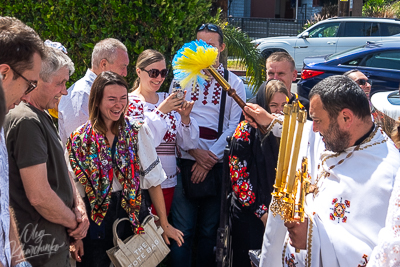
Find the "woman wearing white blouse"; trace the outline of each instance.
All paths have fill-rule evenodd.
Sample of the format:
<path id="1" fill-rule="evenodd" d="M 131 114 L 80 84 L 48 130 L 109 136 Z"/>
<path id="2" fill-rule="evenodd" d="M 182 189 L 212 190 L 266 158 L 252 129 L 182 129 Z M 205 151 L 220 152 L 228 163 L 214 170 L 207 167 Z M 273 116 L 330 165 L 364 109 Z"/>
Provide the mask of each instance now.
<path id="1" fill-rule="evenodd" d="M 136 70 L 138 77 L 133 86 L 133 92 L 129 94 L 129 107 L 127 113 L 129 117 L 140 119 L 145 121 L 149 126 L 153 133 L 157 153 L 160 159 L 167 178 L 161 185 L 165 199 L 167 214 L 168 214 L 171 206 L 174 190 L 177 183 L 177 175 L 179 171 L 176 164 L 176 153 L 179 154 L 179 149 L 187 150 L 197 148 L 199 129 L 197 123 L 190 115 L 194 102 L 188 102 L 182 98 L 178 98 L 176 93 L 169 94 L 163 92 L 157 93 L 168 73 L 164 56 L 160 52 L 150 49 L 142 52 L 137 59 Z"/>

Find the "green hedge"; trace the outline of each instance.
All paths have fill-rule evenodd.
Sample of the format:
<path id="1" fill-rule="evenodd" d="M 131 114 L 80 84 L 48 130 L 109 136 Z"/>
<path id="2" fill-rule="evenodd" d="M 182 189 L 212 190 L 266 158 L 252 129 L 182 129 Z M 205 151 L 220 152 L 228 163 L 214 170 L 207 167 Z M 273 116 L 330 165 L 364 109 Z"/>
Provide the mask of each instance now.
<path id="1" fill-rule="evenodd" d="M 174 54 L 183 44 L 195 38 L 195 28 L 201 23 L 211 21 L 215 22 L 218 18 L 212 18 L 209 13 L 212 0 L 135 0 L 131 1 L 117 0 L 46 0 L 9 0 L 0 2 L 0 15 L 5 16 L 13 16 L 19 19 L 36 30 L 43 40 L 48 39 L 62 43 L 68 50 L 68 54 L 75 64 L 76 72 L 72 75 L 70 80 L 71 84 L 82 77 L 91 63 L 91 53 L 95 43 L 105 38 L 112 37 L 120 40 L 126 45 L 130 59 L 127 80 L 132 85 L 135 78 L 134 68 L 137 56 L 144 50 L 148 48 L 156 49 L 165 55 L 169 67 Z M 169 81 L 172 77 L 172 70 L 163 86 L 164 91 L 169 85 Z"/>

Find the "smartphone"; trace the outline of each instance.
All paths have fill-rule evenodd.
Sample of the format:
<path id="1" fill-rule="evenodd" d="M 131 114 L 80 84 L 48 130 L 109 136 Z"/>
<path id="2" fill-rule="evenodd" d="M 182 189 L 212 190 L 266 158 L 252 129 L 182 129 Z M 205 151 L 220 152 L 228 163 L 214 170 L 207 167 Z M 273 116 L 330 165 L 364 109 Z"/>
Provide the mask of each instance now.
<path id="1" fill-rule="evenodd" d="M 179 82 L 174 81 L 173 85 L 172 92 L 173 93 L 177 92 L 176 97 L 176 98 L 181 99 L 184 97 L 184 91 L 181 87 L 179 83 Z"/>

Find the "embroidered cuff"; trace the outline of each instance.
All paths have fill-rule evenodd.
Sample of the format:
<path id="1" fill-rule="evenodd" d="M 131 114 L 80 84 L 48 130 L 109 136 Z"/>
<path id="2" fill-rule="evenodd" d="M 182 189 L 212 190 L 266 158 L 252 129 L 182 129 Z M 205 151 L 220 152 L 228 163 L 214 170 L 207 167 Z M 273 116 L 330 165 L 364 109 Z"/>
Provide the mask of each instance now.
<path id="1" fill-rule="evenodd" d="M 160 111 L 161 110 L 155 109 L 154 112 L 161 118 L 165 120 L 167 117 L 167 115 Z"/>
<path id="2" fill-rule="evenodd" d="M 153 170 L 160 162 L 160 160 L 158 156 L 157 159 L 152 163 L 150 165 L 146 170 L 142 170 L 140 173 L 140 175 L 144 177 L 145 176 Z"/>
<path id="3" fill-rule="evenodd" d="M 181 120 L 181 126 L 185 128 L 189 128 L 192 124 L 192 120 L 190 120 L 188 124 L 184 124 Z"/>
<path id="4" fill-rule="evenodd" d="M 255 211 L 255 215 L 259 218 L 260 218 L 266 213 L 267 213 L 268 210 L 267 205 L 266 207 L 263 203 L 262 205 L 260 205 L 258 209 Z"/>

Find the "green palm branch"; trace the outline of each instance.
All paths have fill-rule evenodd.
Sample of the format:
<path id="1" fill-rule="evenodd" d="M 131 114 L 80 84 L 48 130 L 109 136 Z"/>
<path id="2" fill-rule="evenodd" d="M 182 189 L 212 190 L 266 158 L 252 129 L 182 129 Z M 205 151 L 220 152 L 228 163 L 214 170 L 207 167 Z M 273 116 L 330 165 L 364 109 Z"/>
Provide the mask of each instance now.
<path id="1" fill-rule="evenodd" d="M 266 80 L 265 71 L 265 59 L 257 49 L 255 48 L 250 39 L 245 32 L 241 31 L 241 28 L 236 28 L 230 25 L 226 25 L 223 29 L 225 39 L 224 41 L 226 45 L 228 52 L 228 56 L 234 57 L 242 64 L 246 66 L 246 76 L 248 79 L 249 84 L 252 89 L 253 93 L 255 93 L 260 85 Z"/>

